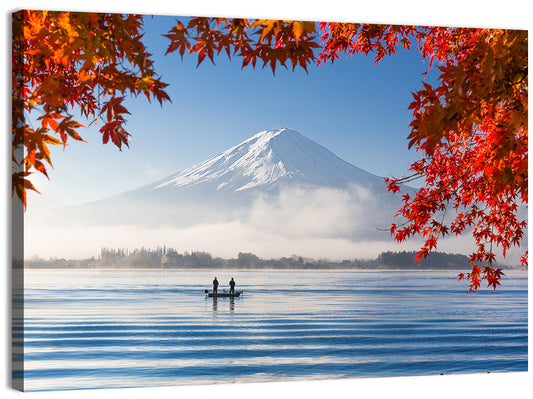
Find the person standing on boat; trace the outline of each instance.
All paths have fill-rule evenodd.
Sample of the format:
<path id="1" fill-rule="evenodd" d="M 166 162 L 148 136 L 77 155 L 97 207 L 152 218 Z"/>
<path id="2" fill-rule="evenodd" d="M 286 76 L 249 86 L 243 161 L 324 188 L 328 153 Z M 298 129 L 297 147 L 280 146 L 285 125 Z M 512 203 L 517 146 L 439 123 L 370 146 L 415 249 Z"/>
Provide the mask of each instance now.
<path id="1" fill-rule="evenodd" d="M 232 277 L 229 283 L 230 287 L 230 294 L 234 294 L 235 292 L 235 282 L 233 278 Z"/>
<path id="2" fill-rule="evenodd" d="M 219 283 L 216 277 L 215 277 L 213 281 L 213 294 L 216 294 L 217 292 L 218 287 Z"/>

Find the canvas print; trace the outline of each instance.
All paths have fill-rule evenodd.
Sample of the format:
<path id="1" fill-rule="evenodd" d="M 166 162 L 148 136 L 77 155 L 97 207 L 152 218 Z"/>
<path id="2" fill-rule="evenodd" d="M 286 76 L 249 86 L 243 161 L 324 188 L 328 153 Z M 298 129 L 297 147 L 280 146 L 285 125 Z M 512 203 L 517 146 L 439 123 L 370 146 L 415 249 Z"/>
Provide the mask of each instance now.
<path id="1" fill-rule="evenodd" d="M 528 103 L 528 31 L 483 27 L 443 27 L 337 22 L 24 10 L 13 13 L 12 61 L 13 227 L 12 387 L 26 391 L 43 391 L 303 380 L 519 372 L 528 371 L 527 293 Z"/>

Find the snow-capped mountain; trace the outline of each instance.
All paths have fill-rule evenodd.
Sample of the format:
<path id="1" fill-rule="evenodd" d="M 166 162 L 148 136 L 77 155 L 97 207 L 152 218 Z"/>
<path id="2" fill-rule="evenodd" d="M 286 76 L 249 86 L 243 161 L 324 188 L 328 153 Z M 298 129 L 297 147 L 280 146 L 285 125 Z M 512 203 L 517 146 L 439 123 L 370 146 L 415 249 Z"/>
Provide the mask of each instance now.
<path id="1" fill-rule="evenodd" d="M 106 199 L 85 204 L 62 212 L 63 223 L 76 223 L 86 225 L 121 225 L 144 226 L 152 228 L 188 226 L 227 223 L 253 224 L 258 229 L 269 229 L 275 233 L 278 228 L 296 232 L 297 227 L 315 221 L 305 232 L 327 235 L 334 231 L 339 232 L 338 226 L 343 225 L 340 234 L 344 237 L 363 236 L 368 239 L 375 236 L 378 228 L 388 229 L 393 214 L 401 207 L 400 199 L 387 192 L 382 178 L 367 172 L 343 160 L 321 145 L 290 129 L 265 130 L 220 154 L 168 177 L 136 189 Z"/>
<path id="2" fill-rule="evenodd" d="M 308 184 L 332 187 L 340 187 L 353 182 L 367 186 L 383 184 L 382 178 L 371 174 L 344 161 L 324 147 L 293 130 L 285 129 L 269 130 L 261 132 L 219 155 L 191 167 L 153 184 L 148 187 L 157 190 L 165 187 L 188 188 L 197 185 L 209 185 L 218 191 L 241 191 L 253 188 L 264 188 L 275 183 Z"/>
<path id="3" fill-rule="evenodd" d="M 346 259 L 374 251 L 378 242 L 383 251 L 391 246 L 390 227 L 393 215 L 402 205 L 400 197 L 387 192 L 383 179 L 344 161 L 327 149 L 293 130 L 281 129 L 263 131 L 220 154 L 158 181 L 111 197 L 77 206 L 37 213 L 30 223 L 36 240 L 49 239 L 48 248 L 54 247 L 54 254 L 62 253 L 64 245 L 70 248 L 99 248 L 103 247 L 132 248 L 167 245 L 182 250 L 204 250 L 220 256 L 235 256 L 239 252 L 251 252 L 264 257 L 289 256 L 293 254 Z"/>

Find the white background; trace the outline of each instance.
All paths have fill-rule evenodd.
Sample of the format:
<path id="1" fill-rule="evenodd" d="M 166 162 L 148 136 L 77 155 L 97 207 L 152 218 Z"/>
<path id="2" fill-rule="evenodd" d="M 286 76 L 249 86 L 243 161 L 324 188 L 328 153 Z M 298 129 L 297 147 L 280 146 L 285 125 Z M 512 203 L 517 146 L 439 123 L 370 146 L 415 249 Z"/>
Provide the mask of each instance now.
<path id="1" fill-rule="evenodd" d="M 448 0 L 443 2 L 433 2 L 426 0 L 405 0 L 365 1 L 360 4 L 356 1 L 343 0 L 266 0 L 260 3 L 248 0 L 192 0 L 188 2 L 151 0 L 146 2 L 118 0 L 112 1 L 94 0 L 90 2 L 76 2 L 61 0 L 3 2 L 1 54 L 4 60 L 1 64 L 4 90 L 0 99 L 3 125 L 5 133 L 0 154 L 2 167 L 1 180 L 2 194 L 1 230 L 3 283 L 1 293 L 2 325 L 0 390 L 2 397 L 13 398 L 22 395 L 10 389 L 10 344 L 8 331 L 10 327 L 10 212 L 9 208 L 10 190 L 10 75 L 11 12 L 21 9 L 35 9 L 126 12 L 173 15 L 203 15 L 237 17 L 254 17 L 363 22 L 463 26 L 477 26 L 499 28 L 529 29 L 533 20 L 529 0 L 483 1 Z M 113 390 L 94 390 L 28 393 L 23 395 L 33 398 L 87 398 L 97 396 L 102 399 L 115 397 L 142 398 L 148 397 L 161 398 L 220 396 L 267 398 L 275 397 L 318 398 L 328 397 L 389 398 L 508 398 L 529 396 L 533 391 L 533 386 L 530 373 L 476 374 L 471 375 L 342 380 L 334 381 L 249 384 Z"/>

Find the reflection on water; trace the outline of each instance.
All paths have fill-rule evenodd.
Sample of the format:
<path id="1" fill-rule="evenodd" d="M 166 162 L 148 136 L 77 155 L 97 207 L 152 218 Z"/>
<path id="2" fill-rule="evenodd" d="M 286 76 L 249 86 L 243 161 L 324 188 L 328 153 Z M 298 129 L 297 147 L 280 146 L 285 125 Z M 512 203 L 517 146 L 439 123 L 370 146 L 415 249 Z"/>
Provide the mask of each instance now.
<path id="1" fill-rule="evenodd" d="M 221 298 L 219 299 L 223 302 L 228 302 L 229 304 L 229 309 L 232 313 L 235 309 L 235 298 L 231 297 L 228 298 Z M 206 301 L 212 301 L 213 307 L 213 311 L 217 312 L 218 308 L 218 304 L 219 298 L 214 297 L 210 298 L 206 296 Z M 241 298 L 237 298 L 238 301 Z"/>
<path id="2" fill-rule="evenodd" d="M 234 276 L 247 296 L 238 298 L 207 298 L 203 290 L 211 285 L 213 270 L 136 270 L 124 271 L 102 270 L 34 270 L 26 272 L 24 339 L 25 390 L 150 386 L 223 382 L 267 381 L 374 376 L 417 375 L 497 371 L 527 371 L 527 273 L 507 273 L 502 289 L 495 291 L 484 289 L 477 294 L 468 295 L 466 286 L 457 283 L 456 272 L 282 271 L 216 271 L 221 280 Z"/>

